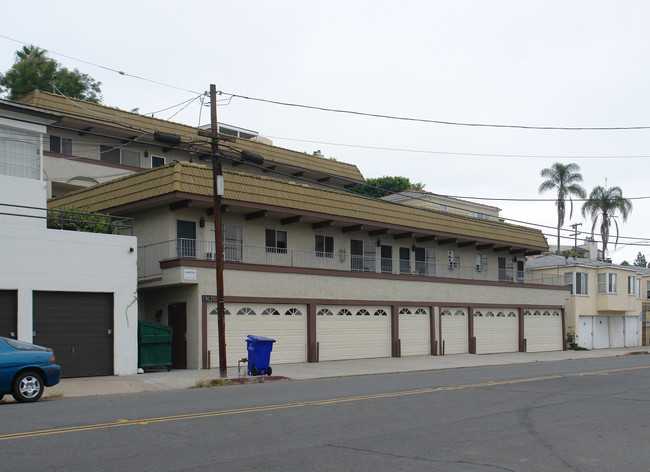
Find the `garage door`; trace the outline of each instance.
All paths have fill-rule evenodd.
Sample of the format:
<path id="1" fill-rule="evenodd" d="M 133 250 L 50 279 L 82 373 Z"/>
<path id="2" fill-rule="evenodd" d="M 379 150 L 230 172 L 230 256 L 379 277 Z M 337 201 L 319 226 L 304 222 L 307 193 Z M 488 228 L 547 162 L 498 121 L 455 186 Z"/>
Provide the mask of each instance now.
<path id="1" fill-rule="evenodd" d="M 56 356 L 57 363 L 62 365 L 62 377 L 81 377 L 113 375 L 113 293 L 45 292 L 33 292 L 33 317 L 34 343 L 53 348 Z"/>
<path id="2" fill-rule="evenodd" d="M 399 336 L 401 348 L 401 356 L 427 355 L 431 353 L 430 332 L 430 318 L 428 309 L 418 307 L 400 307 L 399 312 Z"/>
<path id="3" fill-rule="evenodd" d="M 390 324 L 389 307 L 329 306 L 318 306 L 317 311 L 317 341 L 319 345 L 319 361 L 384 357 L 390 357 L 391 353 L 390 344 Z"/>
<path id="4" fill-rule="evenodd" d="M 514 352 L 518 352 L 518 319 L 517 315 L 514 311 L 480 310 L 474 310 L 474 335 L 476 338 L 476 354 L 482 354 L 495 353 Z"/>
<path id="5" fill-rule="evenodd" d="M 625 347 L 625 317 L 621 316 L 612 316 L 610 320 L 611 324 L 612 336 L 611 348 L 619 347 Z"/>
<path id="6" fill-rule="evenodd" d="M 625 319 L 625 347 L 640 346 L 640 342 L 639 329 L 640 321 L 639 317 L 633 316 L 626 316 Z"/>
<path id="7" fill-rule="evenodd" d="M 524 337 L 526 340 L 526 352 L 537 352 L 563 350 L 562 325 L 562 321 L 560 312 L 555 310 L 540 310 L 526 310 L 524 313 Z"/>
<path id="8" fill-rule="evenodd" d="M 593 349 L 606 348 L 610 348 L 609 336 L 610 332 L 610 328 L 609 324 L 610 318 L 609 316 L 595 316 L 593 323 Z"/>
<path id="9" fill-rule="evenodd" d="M 579 316 L 578 342 L 579 346 L 589 349 L 593 349 L 593 316 Z"/>
<path id="10" fill-rule="evenodd" d="M 5 290 L 0 292 L 0 336 L 14 338 L 16 338 L 17 328 L 17 291 L 11 291 Z"/>
<path id="11" fill-rule="evenodd" d="M 455 354 L 468 353 L 468 326 L 466 310 L 458 308 L 441 308 L 441 341 L 444 355 Z"/>
<path id="12" fill-rule="evenodd" d="M 237 366 L 238 360 L 248 357 L 246 339 L 249 334 L 267 337 L 275 340 L 271 354 L 271 364 L 307 362 L 307 318 L 305 305 L 233 304 L 226 304 L 226 314 L 225 318 L 226 332 L 227 366 Z M 211 354 L 211 366 L 217 365 L 219 356 L 218 341 L 218 328 L 216 304 L 208 304 L 208 349 Z"/>

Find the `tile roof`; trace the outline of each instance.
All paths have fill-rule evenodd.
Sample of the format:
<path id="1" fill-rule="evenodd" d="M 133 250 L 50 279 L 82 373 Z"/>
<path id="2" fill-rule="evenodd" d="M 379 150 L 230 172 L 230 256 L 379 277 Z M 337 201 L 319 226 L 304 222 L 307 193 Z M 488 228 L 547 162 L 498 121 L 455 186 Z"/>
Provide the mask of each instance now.
<path id="1" fill-rule="evenodd" d="M 565 256 L 553 254 L 542 256 L 534 257 L 526 261 L 526 269 L 530 270 L 569 267 L 579 267 L 599 269 L 600 268 L 605 268 L 625 270 L 646 275 L 645 274 L 649 269 L 630 265 L 630 266 L 619 265 L 608 262 L 584 258 L 569 257 L 565 259 Z"/>
<path id="2" fill-rule="evenodd" d="M 157 131 L 181 136 L 183 143 L 194 143 L 209 148 L 208 138 L 199 137 L 197 133 L 202 129 L 191 126 L 172 122 L 81 100 L 68 98 L 63 96 L 36 90 L 19 99 L 18 102 L 30 105 L 50 112 L 54 112 L 64 117 L 111 128 L 126 131 L 139 135 L 143 133 L 150 135 Z M 354 165 L 266 144 L 232 137 L 236 142 L 226 143 L 236 151 L 246 150 L 263 156 L 266 162 L 272 162 L 281 165 L 289 165 L 347 179 L 356 182 L 366 181 L 358 168 Z"/>
<path id="3" fill-rule="evenodd" d="M 324 218 L 345 219 L 368 224 L 398 226 L 404 231 L 419 231 L 431 234 L 446 234 L 452 237 L 465 238 L 516 245 L 537 250 L 548 250 L 548 245 L 541 231 L 530 228 L 455 214 L 401 205 L 344 191 L 318 186 L 310 186 L 252 174 L 224 171 L 225 185 L 224 200 L 320 214 Z M 105 211 L 118 207 L 177 192 L 212 198 L 212 169 L 205 166 L 187 163 L 175 163 L 141 172 L 75 192 L 50 200 L 49 207 L 85 208 L 91 211 Z"/>

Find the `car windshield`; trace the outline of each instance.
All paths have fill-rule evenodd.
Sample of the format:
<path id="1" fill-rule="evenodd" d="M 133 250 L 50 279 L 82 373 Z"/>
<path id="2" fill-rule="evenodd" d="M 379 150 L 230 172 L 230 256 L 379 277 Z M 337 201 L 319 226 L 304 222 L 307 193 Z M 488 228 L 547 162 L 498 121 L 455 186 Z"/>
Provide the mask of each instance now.
<path id="1" fill-rule="evenodd" d="M 0 339 L 15 349 L 24 350 L 44 351 L 48 351 L 48 348 L 36 345 L 15 340 L 10 338 L 0 337 Z"/>

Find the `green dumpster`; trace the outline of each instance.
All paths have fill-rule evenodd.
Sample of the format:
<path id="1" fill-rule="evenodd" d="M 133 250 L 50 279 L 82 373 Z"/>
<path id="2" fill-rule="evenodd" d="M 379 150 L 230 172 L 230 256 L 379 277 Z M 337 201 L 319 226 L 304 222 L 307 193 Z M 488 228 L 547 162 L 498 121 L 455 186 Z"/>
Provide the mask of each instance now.
<path id="1" fill-rule="evenodd" d="M 171 350 L 172 336 L 173 331 L 171 327 L 158 323 L 140 320 L 138 323 L 138 367 L 142 368 L 151 367 L 166 367 L 168 371 L 172 368 Z"/>

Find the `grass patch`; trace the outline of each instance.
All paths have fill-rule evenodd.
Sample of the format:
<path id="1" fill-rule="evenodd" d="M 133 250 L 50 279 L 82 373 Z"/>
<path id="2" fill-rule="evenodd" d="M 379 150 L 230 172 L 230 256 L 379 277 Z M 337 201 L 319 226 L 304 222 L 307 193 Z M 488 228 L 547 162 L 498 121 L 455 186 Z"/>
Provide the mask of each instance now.
<path id="1" fill-rule="evenodd" d="M 210 386 L 224 386 L 233 385 L 233 382 L 229 379 L 224 379 L 218 378 L 220 379 L 214 379 L 209 382 Z"/>
<path id="2" fill-rule="evenodd" d="M 650 352 L 646 351 L 637 351 L 633 352 L 629 352 L 623 355 L 626 356 L 645 355 L 649 355 L 650 353 Z"/>
<path id="3" fill-rule="evenodd" d="M 204 388 L 209 386 L 208 382 L 204 379 L 197 379 L 193 385 L 189 388 Z"/>
<path id="4" fill-rule="evenodd" d="M 582 346 L 577 345 L 574 347 L 569 347 L 568 351 L 569 350 L 578 351 L 587 351 L 591 350 Z"/>

